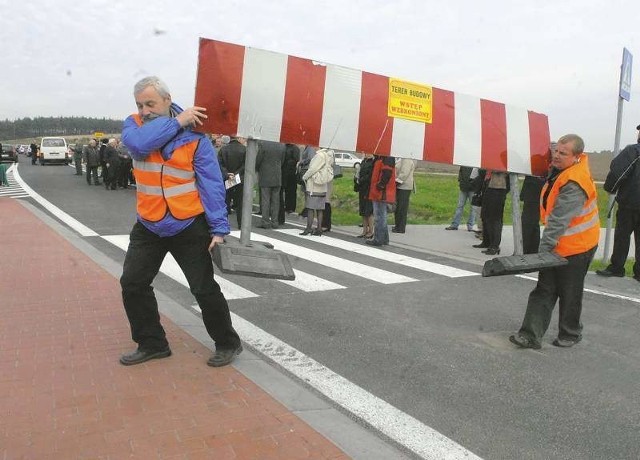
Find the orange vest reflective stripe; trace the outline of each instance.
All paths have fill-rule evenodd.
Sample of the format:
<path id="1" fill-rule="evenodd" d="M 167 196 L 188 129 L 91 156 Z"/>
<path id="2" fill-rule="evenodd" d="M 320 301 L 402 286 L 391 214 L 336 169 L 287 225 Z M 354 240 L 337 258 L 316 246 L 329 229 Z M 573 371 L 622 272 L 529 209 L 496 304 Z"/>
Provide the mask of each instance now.
<path id="1" fill-rule="evenodd" d="M 162 221 L 168 210 L 176 219 L 187 219 L 203 213 L 204 211 L 195 182 L 195 172 L 193 168 L 193 159 L 200 140 L 194 140 L 174 150 L 170 159 L 165 161 L 159 150 L 152 151 L 144 161 L 133 159 L 133 169 L 136 181 L 137 193 L 137 212 L 143 219 L 153 222 Z M 132 115 L 138 126 L 142 126 L 142 120 L 138 114 Z"/>
<path id="2" fill-rule="evenodd" d="M 597 204 L 597 191 L 589 170 L 587 155 L 583 153 L 580 157 L 580 161 L 561 172 L 553 184 L 546 200 L 546 209 L 543 205 L 543 198 L 550 184 L 545 184 L 541 193 L 540 206 L 541 221 L 546 225 L 547 219 L 554 207 L 560 189 L 570 181 L 577 183 L 587 195 L 587 199 L 580 213 L 571 220 L 565 232 L 559 239 L 555 249 L 558 254 L 564 257 L 586 252 L 594 247 L 599 243 L 600 227 L 599 216 Z"/>

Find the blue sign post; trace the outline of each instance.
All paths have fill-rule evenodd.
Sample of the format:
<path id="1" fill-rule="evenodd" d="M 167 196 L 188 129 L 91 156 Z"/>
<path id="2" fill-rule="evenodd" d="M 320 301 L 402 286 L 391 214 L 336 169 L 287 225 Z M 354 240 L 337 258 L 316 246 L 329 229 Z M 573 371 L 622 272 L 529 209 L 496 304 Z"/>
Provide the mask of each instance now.
<path id="1" fill-rule="evenodd" d="M 623 56 L 621 68 L 619 96 L 627 101 L 631 100 L 630 99 L 631 86 L 632 68 L 633 57 L 627 48 L 623 48 Z"/>
<path id="2" fill-rule="evenodd" d="M 615 159 L 619 152 L 623 106 L 623 100 L 630 101 L 631 89 L 632 65 L 633 57 L 627 48 L 623 48 L 623 57 L 621 66 L 617 116 L 616 129 L 613 154 Z M 607 209 L 609 210 L 606 229 L 603 256 L 603 261 L 605 264 L 608 262 L 611 243 L 611 233 L 613 217 L 613 207 L 615 204 L 615 194 L 610 194 Z"/>

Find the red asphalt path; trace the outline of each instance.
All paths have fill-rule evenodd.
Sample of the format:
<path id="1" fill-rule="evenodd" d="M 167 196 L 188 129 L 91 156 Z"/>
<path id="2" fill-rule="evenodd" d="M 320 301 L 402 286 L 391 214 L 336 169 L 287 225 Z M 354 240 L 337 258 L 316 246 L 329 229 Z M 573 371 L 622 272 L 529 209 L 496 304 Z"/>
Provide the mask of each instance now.
<path id="1" fill-rule="evenodd" d="M 166 318 L 162 319 L 173 353 L 173 357 L 128 367 L 119 364 L 118 356 L 135 348 L 123 308 L 118 280 L 66 240 L 15 199 L 0 198 L 0 233 L 2 240 L 2 261 L 0 265 L 0 459 L 252 459 L 348 459 L 342 451 L 262 390 L 232 366 L 216 369 L 206 366 L 210 351 Z"/>

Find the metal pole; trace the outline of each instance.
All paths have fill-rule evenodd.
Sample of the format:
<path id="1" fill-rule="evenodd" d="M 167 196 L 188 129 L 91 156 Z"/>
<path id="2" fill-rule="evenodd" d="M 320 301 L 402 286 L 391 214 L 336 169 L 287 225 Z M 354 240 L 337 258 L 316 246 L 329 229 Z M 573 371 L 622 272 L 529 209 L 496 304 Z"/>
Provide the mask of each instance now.
<path id="1" fill-rule="evenodd" d="M 623 97 L 618 97 L 618 106 L 615 137 L 613 159 L 617 156 L 619 152 L 621 132 L 621 128 L 623 109 Z M 610 248 L 611 244 L 611 234 L 613 218 L 613 210 L 608 217 L 605 238 L 605 243 L 603 253 L 603 263 L 607 263 L 609 259 Z M 607 210 L 612 210 L 616 194 L 609 194 L 607 208 Z"/>
<path id="2" fill-rule="evenodd" d="M 246 246 L 250 245 L 250 240 L 253 200 L 253 188 L 255 181 L 255 167 L 258 147 L 255 139 L 249 138 L 247 141 L 247 147 L 245 161 L 245 169 L 244 180 L 241 231 L 240 244 Z"/>
<path id="3" fill-rule="evenodd" d="M 512 215 L 513 229 L 514 251 L 514 255 L 523 255 L 523 247 L 522 230 L 519 193 L 518 182 L 518 175 L 515 173 L 509 173 L 510 186 L 512 201 Z"/>

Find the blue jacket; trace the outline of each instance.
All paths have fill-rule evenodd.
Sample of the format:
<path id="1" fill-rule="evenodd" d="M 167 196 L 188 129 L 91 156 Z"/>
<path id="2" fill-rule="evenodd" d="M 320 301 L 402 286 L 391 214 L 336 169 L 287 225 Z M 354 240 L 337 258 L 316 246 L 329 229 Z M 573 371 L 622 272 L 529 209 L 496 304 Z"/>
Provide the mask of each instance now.
<path id="1" fill-rule="evenodd" d="M 144 161 L 152 151 L 160 149 L 164 159 L 168 161 L 175 149 L 185 144 L 196 140 L 200 141 L 196 150 L 193 164 L 196 177 L 196 184 L 205 213 L 205 217 L 209 226 L 211 235 L 222 236 L 227 235 L 230 231 L 225 200 L 226 193 L 216 154 L 215 148 L 205 135 L 181 127 L 174 117 L 162 116 L 138 126 L 133 117 L 129 116 L 124 122 L 122 134 L 122 141 L 130 151 L 131 155 L 135 160 Z M 137 220 L 151 231 L 161 237 L 173 236 L 181 232 L 193 222 L 194 218 L 179 220 L 168 213 L 163 219 L 157 222 L 150 222 L 137 215 Z M 172 104 L 172 110 L 179 114 L 183 110 L 176 104 Z"/>

